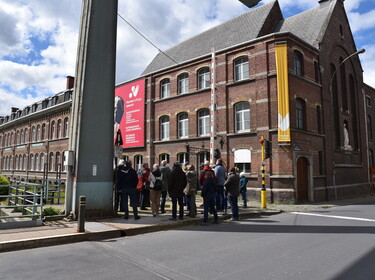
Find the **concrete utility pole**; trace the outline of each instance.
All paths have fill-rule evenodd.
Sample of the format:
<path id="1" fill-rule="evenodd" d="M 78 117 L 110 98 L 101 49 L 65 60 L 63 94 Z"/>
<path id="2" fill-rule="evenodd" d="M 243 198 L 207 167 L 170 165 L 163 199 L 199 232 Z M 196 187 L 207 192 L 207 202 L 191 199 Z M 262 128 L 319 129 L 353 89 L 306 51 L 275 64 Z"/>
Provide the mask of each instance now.
<path id="1" fill-rule="evenodd" d="M 72 210 L 75 214 L 78 210 L 78 197 L 86 195 L 86 216 L 104 216 L 113 214 L 112 197 L 113 173 L 113 141 L 114 103 L 116 44 L 118 0 L 83 0 L 77 58 L 74 90 L 70 129 L 69 148 L 70 163 L 67 185 L 65 210 L 68 215 Z"/>

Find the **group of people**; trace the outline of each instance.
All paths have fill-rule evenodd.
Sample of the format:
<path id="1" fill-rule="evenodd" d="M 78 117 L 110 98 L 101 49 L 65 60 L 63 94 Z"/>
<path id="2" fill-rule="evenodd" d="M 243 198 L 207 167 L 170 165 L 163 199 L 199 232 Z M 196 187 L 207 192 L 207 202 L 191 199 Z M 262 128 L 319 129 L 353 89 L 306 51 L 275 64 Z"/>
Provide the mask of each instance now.
<path id="1" fill-rule="evenodd" d="M 227 211 L 228 200 L 230 205 L 232 214 L 231 220 L 238 220 L 239 216 L 238 205 L 238 198 L 241 193 L 243 201 L 243 206 L 247 208 L 247 203 L 246 188 L 248 180 L 243 173 L 238 176 L 236 168 L 231 168 L 228 174 L 221 159 L 218 159 L 214 168 L 207 162 L 200 167 L 200 171 L 197 172 L 194 165 L 186 165 L 183 169 L 179 162 L 175 162 L 171 169 L 165 160 L 161 161 L 161 166 L 154 164 L 151 171 L 148 164 L 144 163 L 138 172 L 133 168 L 131 161 L 120 161 L 116 170 L 116 189 L 120 198 L 120 211 L 125 213 L 124 219 L 129 219 L 129 198 L 135 220 L 140 219 L 137 207 L 144 211 L 150 206 L 154 217 L 166 213 L 165 206 L 168 193 L 172 202 L 172 215 L 170 219 L 174 221 L 184 219 L 184 205 L 186 205 L 188 210 L 187 216 L 193 218 L 197 216 L 196 197 L 197 191 L 201 190 L 204 211 L 203 220 L 204 225 L 208 222 L 208 213 L 214 214 L 214 223 L 218 223 L 218 211 Z"/>

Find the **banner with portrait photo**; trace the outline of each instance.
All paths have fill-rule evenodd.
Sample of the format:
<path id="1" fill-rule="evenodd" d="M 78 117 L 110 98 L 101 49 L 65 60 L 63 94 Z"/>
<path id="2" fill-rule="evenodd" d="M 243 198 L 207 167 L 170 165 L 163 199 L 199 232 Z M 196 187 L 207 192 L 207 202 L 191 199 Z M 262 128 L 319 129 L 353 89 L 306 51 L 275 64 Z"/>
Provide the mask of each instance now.
<path id="1" fill-rule="evenodd" d="M 137 147 L 144 146 L 144 110 L 145 104 L 144 100 L 145 96 L 145 80 L 143 79 L 116 87 L 115 92 L 114 130 L 114 143 L 116 143 L 124 148 Z"/>

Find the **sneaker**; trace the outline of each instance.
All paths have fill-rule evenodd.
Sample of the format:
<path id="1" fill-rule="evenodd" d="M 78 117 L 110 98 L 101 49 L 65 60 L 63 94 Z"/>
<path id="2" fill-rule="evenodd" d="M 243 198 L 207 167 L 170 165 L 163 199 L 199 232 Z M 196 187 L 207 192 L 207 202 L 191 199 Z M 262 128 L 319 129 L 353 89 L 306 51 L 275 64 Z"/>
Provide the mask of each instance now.
<path id="1" fill-rule="evenodd" d="M 135 216 L 134 219 L 137 220 L 141 219 L 141 217 L 139 216 Z"/>
<path id="2" fill-rule="evenodd" d="M 162 209 L 161 214 L 165 214 L 166 212 L 167 211 L 163 210 Z"/>

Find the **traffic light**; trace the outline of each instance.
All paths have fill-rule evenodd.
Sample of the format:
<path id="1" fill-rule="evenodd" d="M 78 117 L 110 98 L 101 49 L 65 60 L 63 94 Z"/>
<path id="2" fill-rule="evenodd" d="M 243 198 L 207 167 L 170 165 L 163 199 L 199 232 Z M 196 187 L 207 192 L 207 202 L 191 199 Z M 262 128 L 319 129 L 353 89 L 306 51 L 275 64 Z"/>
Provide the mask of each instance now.
<path id="1" fill-rule="evenodd" d="M 264 140 L 265 150 L 265 159 L 273 157 L 272 156 L 272 143 L 270 141 L 266 140 Z"/>

